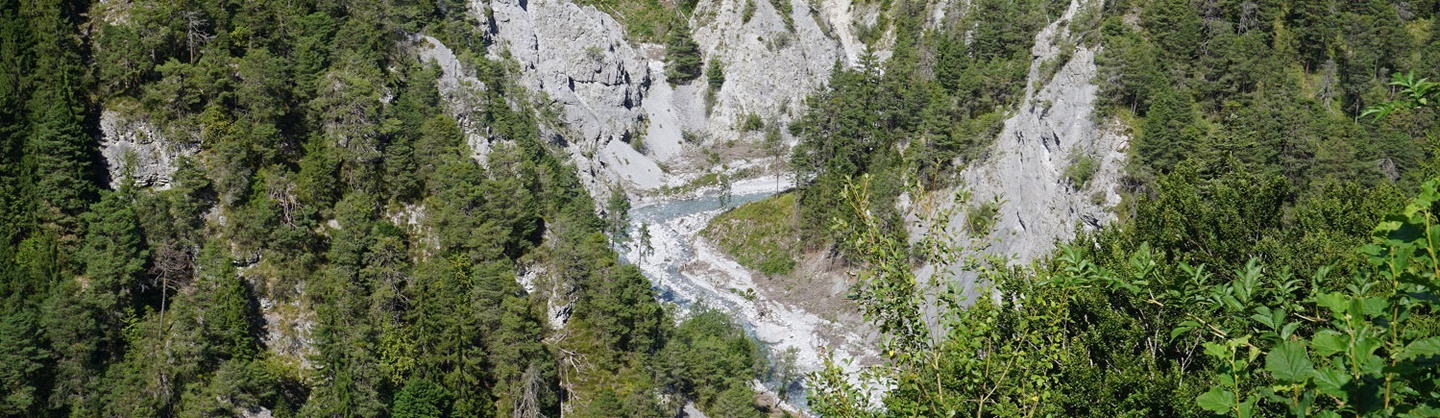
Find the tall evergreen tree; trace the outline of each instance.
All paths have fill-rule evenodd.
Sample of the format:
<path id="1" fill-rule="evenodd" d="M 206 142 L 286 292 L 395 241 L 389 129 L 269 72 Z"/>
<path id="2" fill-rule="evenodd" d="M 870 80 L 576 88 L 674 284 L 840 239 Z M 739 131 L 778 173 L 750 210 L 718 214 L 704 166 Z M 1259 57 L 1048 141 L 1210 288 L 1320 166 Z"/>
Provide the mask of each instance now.
<path id="1" fill-rule="evenodd" d="M 23 150 L 37 199 L 35 208 L 36 218 L 45 226 L 58 232 L 63 244 L 73 248 L 77 243 L 81 230 L 79 218 L 95 188 L 89 177 L 90 150 L 95 149 L 85 128 L 87 104 L 83 102 L 85 83 L 84 71 L 75 21 L 77 10 L 65 10 L 79 5 L 56 2 L 24 2 L 20 13 L 28 19 L 35 63 L 26 83 L 32 88 L 27 104 L 31 129 Z"/>
<path id="2" fill-rule="evenodd" d="M 692 38 L 688 24 L 683 17 L 677 17 L 674 24 L 670 29 L 665 41 L 666 51 L 665 59 L 667 81 L 672 84 L 685 84 L 701 75 L 703 63 L 703 58 L 698 46 Z"/>

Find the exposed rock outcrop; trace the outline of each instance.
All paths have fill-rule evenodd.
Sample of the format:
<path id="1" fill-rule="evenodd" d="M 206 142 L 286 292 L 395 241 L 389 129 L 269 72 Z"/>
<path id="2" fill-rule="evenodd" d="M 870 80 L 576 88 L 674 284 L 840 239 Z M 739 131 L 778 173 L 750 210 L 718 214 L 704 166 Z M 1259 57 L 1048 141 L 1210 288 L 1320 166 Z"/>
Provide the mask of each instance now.
<path id="1" fill-rule="evenodd" d="M 163 191 L 170 187 L 176 168 L 176 160 L 184 156 L 193 156 L 197 151 L 198 146 L 167 140 L 161 133 L 159 128 L 146 121 L 126 117 L 115 111 L 106 110 L 101 113 L 100 126 L 101 130 L 100 147 L 109 177 L 110 189 L 119 189 L 127 174 L 134 179 L 136 187 L 148 187 Z"/>
<path id="2" fill-rule="evenodd" d="M 970 202 L 948 202 L 961 210 L 997 198 L 1001 201 L 994 227 L 983 237 L 973 237 L 965 231 L 965 216 L 954 216 L 947 230 L 963 239 L 978 238 L 990 244 L 982 251 L 1012 258 L 1016 262 L 1030 262 L 1051 252 L 1056 244 L 1073 238 L 1076 227 L 1094 229 L 1116 218 L 1109 209 L 1120 202 L 1119 190 L 1129 139 L 1122 133 L 1094 121 L 1094 105 L 1098 88 L 1092 81 L 1096 76 L 1095 47 L 1075 46 L 1071 57 L 1044 86 L 1037 86 L 1045 62 L 1066 57 L 1062 47 L 1070 47 L 1071 42 L 1054 42 L 1071 37 L 1068 24 L 1082 7 L 1100 7 L 1096 2 L 1073 0 L 1063 16 L 1042 30 L 1036 37 L 1026 92 L 1018 110 L 1005 122 L 988 158 L 963 170 L 960 183 L 972 193 Z M 1096 167 L 1085 185 L 1072 184 L 1065 171 L 1078 160 L 1091 158 Z M 966 286 L 974 286 L 973 274 L 957 272 Z"/>
<path id="3" fill-rule="evenodd" d="M 855 63 L 855 55 L 849 52 L 857 47 L 842 48 L 842 43 L 828 36 L 830 22 L 821 14 L 838 9 L 847 11 L 841 19 L 848 19 L 849 0 L 826 0 L 822 10 L 812 10 L 810 2 L 802 0 L 774 0 L 780 4 L 789 4 L 791 9 L 788 18 L 768 0 L 752 0 L 756 10 L 747 23 L 742 16 L 748 0 L 720 0 L 701 3 L 696 12 L 694 37 L 709 61 L 718 60 L 725 65 L 725 82 L 716 95 L 716 103 L 705 127 L 708 132 L 721 138 L 734 137 L 737 123 L 749 113 L 785 121 L 802 110 L 804 98 L 827 82 L 837 59 L 848 65 Z M 690 106 L 703 106 L 704 79 L 695 82 L 695 88 L 677 92 L 697 95 Z M 841 29 L 848 31 L 848 20 L 842 20 Z"/>
<path id="4" fill-rule="evenodd" d="M 659 167 L 630 144 L 642 129 L 643 115 L 642 102 L 652 79 L 648 61 L 624 39 L 624 28 L 610 16 L 590 6 L 581 6 L 566 0 L 502 0 L 488 3 L 493 19 L 492 35 L 495 41 L 490 50 L 492 58 L 510 57 L 520 64 L 519 84 L 534 94 L 542 106 L 557 109 L 560 125 L 546 127 L 566 145 L 585 185 L 593 195 L 607 195 L 609 184 L 616 182 L 651 184 L 664 175 Z M 478 2 L 471 6 L 476 12 L 484 10 L 485 4 Z"/>

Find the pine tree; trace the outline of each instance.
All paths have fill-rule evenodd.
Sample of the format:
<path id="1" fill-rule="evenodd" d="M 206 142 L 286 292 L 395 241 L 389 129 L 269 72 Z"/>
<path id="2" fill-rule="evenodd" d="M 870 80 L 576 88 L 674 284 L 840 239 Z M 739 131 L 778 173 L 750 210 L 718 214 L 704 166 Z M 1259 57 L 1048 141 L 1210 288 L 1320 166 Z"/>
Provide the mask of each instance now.
<path id="1" fill-rule="evenodd" d="M 1148 115 L 1143 124 L 1143 135 L 1137 142 L 1135 151 L 1147 165 L 1160 173 L 1166 173 L 1195 150 L 1201 137 L 1201 133 L 1196 125 L 1197 119 L 1194 109 L 1194 102 L 1188 91 L 1165 89 L 1155 95 Z"/>
<path id="2" fill-rule="evenodd" d="M 688 24 L 684 18 L 675 18 L 676 24 L 672 26 L 666 39 L 666 77 L 668 82 L 673 85 L 686 83 L 700 76 L 703 64 L 703 60 L 699 47 L 692 38 Z"/>
<path id="3" fill-rule="evenodd" d="M 0 316 L 0 415 L 13 416 L 34 416 L 44 401 L 39 385 L 43 377 L 44 363 L 48 358 L 48 354 L 40 347 L 41 338 L 33 313 L 23 311 Z"/>
<path id="4" fill-rule="evenodd" d="M 1190 59 L 1194 59 L 1203 40 L 1201 17 L 1188 0 L 1156 0 L 1147 7 L 1143 16 L 1144 27 L 1148 30 L 1160 52 L 1173 60 L 1168 62 L 1178 65 L 1187 65 Z"/>
<path id="5" fill-rule="evenodd" d="M 83 245 L 75 256 L 85 264 L 84 274 L 79 279 L 86 287 L 83 296 L 85 304 L 105 332 L 101 342 L 113 350 L 112 355 L 118 358 L 121 354 L 118 346 L 123 342 L 121 333 L 128 319 L 134 315 L 135 301 L 148 252 L 145 246 L 137 216 L 127 193 L 107 193 L 83 215 L 87 231 Z"/>
<path id="6" fill-rule="evenodd" d="M 210 241 L 202 251 L 198 261 L 197 298 L 203 310 L 202 317 L 206 336 L 211 344 L 214 354 L 224 359 L 247 358 L 255 353 L 256 345 L 252 329 L 257 320 L 244 279 L 238 275 L 235 267 L 226 250 L 227 246 L 218 241 Z"/>
<path id="7" fill-rule="evenodd" d="M 77 31 L 67 11 L 59 4 L 48 2 L 25 2 L 20 13 L 29 19 L 35 63 L 26 83 L 33 88 L 27 104 L 31 129 L 23 150 L 37 199 L 36 218 L 46 227 L 58 232 L 62 243 L 68 247 L 75 245 L 81 231 L 79 216 L 85 209 L 94 189 L 93 184 L 87 176 L 92 145 L 84 127 L 86 106 L 79 92 L 83 91 L 82 62 L 76 37 L 69 35 Z"/>

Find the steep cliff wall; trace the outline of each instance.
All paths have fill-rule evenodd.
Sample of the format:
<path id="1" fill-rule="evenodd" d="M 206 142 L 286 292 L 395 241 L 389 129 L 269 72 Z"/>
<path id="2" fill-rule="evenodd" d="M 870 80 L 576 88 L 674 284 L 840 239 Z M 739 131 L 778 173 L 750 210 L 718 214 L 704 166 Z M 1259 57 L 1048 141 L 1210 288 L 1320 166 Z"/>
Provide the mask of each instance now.
<path id="1" fill-rule="evenodd" d="M 1025 96 L 996 139 L 988 157 L 962 170 L 960 185 L 969 192 L 970 200 L 954 201 L 954 190 L 939 195 L 950 198 L 941 204 L 958 210 L 946 230 L 961 244 L 982 243 L 968 249 L 971 253 L 1002 255 L 1022 264 L 1048 254 L 1057 243 L 1072 239 L 1077 227 L 1092 231 L 1116 218 L 1110 209 L 1120 202 L 1119 190 L 1129 140 L 1116 125 L 1095 121 L 1096 69 L 1094 58 L 1098 48 L 1075 42 L 1078 35 L 1070 32 L 1070 23 L 1084 7 L 1100 7 L 1100 1 L 1073 0 L 1064 14 L 1037 35 Z M 990 230 L 970 232 L 965 212 L 996 201 L 1000 201 Z M 1046 65 L 1055 65 L 1068 57 L 1048 81 L 1044 79 Z M 974 286 L 972 273 L 955 272 L 967 287 Z M 1073 174 L 1084 174 L 1089 180 L 1077 185 Z M 924 228 L 918 227 L 911 232 L 920 233 Z"/>
<path id="2" fill-rule="evenodd" d="M 770 1 L 722 0 L 702 3 L 696 10 L 694 37 L 705 53 L 707 62 L 717 60 L 725 67 L 725 83 L 716 94 L 715 105 L 704 127 L 715 137 L 728 139 L 740 136 L 735 128 L 746 115 L 753 113 L 765 118 L 784 122 L 801 111 L 805 97 L 826 82 L 837 59 L 849 64 L 854 62 L 853 56 L 847 56 L 840 42 L 830 36 L 821 10 L 814 10 L 808 2 L 801 0 L 780 0 Z M 754 4 L 754 15 L 746 22 L 743 15 L 747 4 Z M 789 7 L 789 12 L 777 7 Z M 695 89 L 698 94 L 703 94 L 702 89 Z"/>
<path id="3" fill-rule="evenodd" d="M 131 118 L 115 111 L 106 110 L 101 113 L 100 126 L 101 130 L 100 149 L 110 181 L 109 188 L 118 189 L 128 174 L 138 187 L 149 187 L 159 190 L 168 189 L 176 169 L 176 159 L 196 154 L 198 144 L 166 140 L 159 128 L 144 120 Z"/>

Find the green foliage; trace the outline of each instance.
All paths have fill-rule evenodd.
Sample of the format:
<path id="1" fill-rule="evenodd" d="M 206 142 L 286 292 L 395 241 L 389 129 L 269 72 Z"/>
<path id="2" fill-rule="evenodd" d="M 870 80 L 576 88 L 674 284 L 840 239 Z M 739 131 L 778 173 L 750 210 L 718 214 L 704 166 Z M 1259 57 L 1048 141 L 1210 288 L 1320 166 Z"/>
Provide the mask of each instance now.
<path id="1" fill-rule="evenodd" d="M 610 197 L 606 203 L 605 212 L 606 233 L 614 240 L 618 242 L 623 242 L 628 239 L 629 218 L 628 214 L 631 204 L 629 198 L 626 193 L 622 188 L 616 187 L 610 191 Z"/>
<path id="2" fill-rule="evenodd" d="M 1434 384 L 1429 359 L 1438 352 L 1429 312 L 1439 259 L 1429 250 L 1440 180 L 1423 184 L 1419 195 L 1402 212 L 1387 216 L 1373 232 L 1373 242 L 1360 249 L 1373 269 L 1358 270 L 1344 289 L 1313 289 L 1297 307 L 1295 302 L 1255 307 L 1254 324 L 1243 328 L 1216 330 L 1223 341 L 1206 343 L 1206 354 L 1225 365 L 1217 370 L 1220 383 L 1196 400 L 1205 409 L 1238 417 L 1253 416 L 1258 405 L 1275 405 L 1295 416 L 1366 416 L 1420 413 L 1440 406 L 1432 396 L 1426 395 Z M 1314 314 L 1326 321 L 1312 326 L 1293 321 L 1283 313 L 1290 308 Z M 1263 352 L 1265 357 L 1263 370 L 1253 361 Z M 1251 380 L 1273 383 L 1269 386 L 1245 384 Z M 1251 330 L 1261 330 L 1252 343 Z M 1280 316 L 1265 315 L 1278 310 Z"/>
<path id="3" fill-rule="evenodd" d="M 560 382 L 612 379 L 629 411 L 660 417 L 660 401 L 695 396 L 657 383 L 661 374 L 691 380 L 651 359 L 669 343 L 670 317 L 639 270 L 619 265 L 603 234 L 608 228 L 576 174 L 541 136 L 538 124 L 548 116 L 514 81 L 514 64 L 484 57 L 485 36 L 463 2 L 246 3 L 137 1 L 123 4 L 0 1 L 0 226 L 0 415 L 205 417 L 268 413 L 278 416 L 559 416 L 562 399 L 589 399 L 595 386 L 564 386 Z M 136 186 L 129 178 L 107 179 L 92 164 L 100 109 L 152 126 L 171 145 L 196 152 L 176 159 L 168 190 Z M 441 71 L 402 49 L 407 32 L 433 35 L 456 49 L 486 87 L 463 121 L 501 141 L 480 165 L 471 157 L 460 122 L 444 113 L 436 81 Z M 547 271 L 540 282 L 570 289 L 577 300 L 575 317 L 565 329 L 546 329 L 544 300 L 517 284 L 517 270 Z M 652 1 L 632 2 L 653 13 L 630 14 L 626 28 L 653 41 L 664 38 L 675 12 Z M 751 344 L 733 323 L 725 323 L 726 344 Z M 695 62 L 678 65 L 700 74 L 699 48 L 688 42 Z M 548 233 L 569 244 L 539 245 Z M 579 357 L 566 357 L 575 346 L 592 348 Z M 708 394 L 731 388 L 699 385 Z M 676 5 L 691 14 L 694 1 Z M 113 180 L 119 191 L 99 191 Z"/>
<path id="4" fill-rule="evenodd" d="M 1203 40 L 1201 15 L 1187 0 L 1158 0 L 1152 2 L 1144 9 L 1142 18 L 1144 27 L 1150 31 L 1155 45 L 1164 56 L 1179 65 L 1194 59 Z"/>
<path id="5" fill-rule="evenodd" d="M 1417 170 L 1431 155 L 1425 138 L 1435 133 L 1435 115 L 1427 109 L 1404 119 L 1373 120 L 1359 117 L 1367 107 L 1393 99 L 1418 78 L 1401 76 L 1408 73 L 1426 74 L 1428 66 L 1416 60 L 1426 55 L 1424 23 L 1410 23 L 1402 14 L 1433 24 L 1433 7 L 1403 11 L 1375 2 L 1258 2 L 1251 5 L 1198 3 L 1181 0 L 1166 0 L 1132 4 L 1106 4 L 1099 32 L 1104 47 L 1096 58 L 1102 116 L 1138 117 L 1131 171 L 1142 189 L 1152 185 L 1157 173 L 1171 172 L 1183 160 L 1194 159 L 1204 178 L 1236 168 L 1284 175 L 1301 194 L 1333 182 L 1356 179 L 1369 185 L 1388 180 L 1412 188 L 1432 174 Z M 1358 160 L 1385 161 L 1379 165 L 1354 164 Z"/>
<path id="6" fill-rule="evenodd" d="M 1416 79 L 1413 72 L 1403 74 L 1397 73 L 1393 74 L 1393 78 L 1389 85 L 1400 88 L 1401 99 L 1395 101 L 1384 103 L 1363 111 L 1360 117 L 1373 116 L 1377 119 L 1383 119 L 1397 110 L 1407 110 L 1417 108 L 1440 108 L 1440 83 L 1431 82 L 1424 78 Z"/>
<path id="7" fill-rule="evenodd" d="M 740 401 L 738 391 L 748 391 L 748 382 L 759 374 L 761 358 L 757 347 L 724 313 L 700 307 L 676 327 L 663 349 L 655 356 L 660 368 L 659 379 L 663 384 L 672 385 L 681 393 L 691 396 L 707 415 L 742 414 L 733 416 L 752 416 L 755 409 L 752 394 L 745 397 L 749 402 Z"/>
<path id="8" fill-rule="evenodd" d="M 967 231 L 975 235 L 987 235 L 991 233 L 995 224 L 998 222 L 999 210 L 1002 202 L 999 196 L 995 196 L 991 200 L 982 202 L 968 207 L 965 212 L 965 223 Z"/>
<path id="9" fill-rule="evenodd" d="M 716 412 L 715 416 L 723 418 L 760 418 L 766 416 L 758 409 L 755 399 L 755 395 L 746 385 L 736 382 L 732 382 L 727 389 L 718 395 L 712 408 Z"/>
<path id="10" fill-rule="evenodd" d="M 691 36 L 689 26 L 681 19 L 676 19 L 676 25 L 669 32 L 665 39 L 666 52 L 665 57 L 667 81 L 673 85 L 685 84 L 700 76 L 703 65 L 703 58 L 698 46 Z"/>
<path id="11" fill-rule="evenodd" d="M 986 1 L 968 3 L 957 25 L 926 31 L 927 8 L 921 3 L 897 3 L 871 27 L 856 29 L 863 42 L 889 31 L 896 37 L 891 57 L 882 64 L 872 56 L 862 55 L 858 68 L 835 67 L 827 87 L 807 99 L 807 110 L 788 126 L 798 142 L 793 152 L 791 164 L 800 183 L 798 194 L 801 232 L 808 246 L 840 243 L 848 232 L 829 229 L 832 219 L 841 218 L 855 225 L 856 209 L 838 200 L 847 179 L 871 173 L 874 184 L 870 207 L 857 208 L 879 214 L 884 229 L 894 232 L 902 229 L 893 202 L 912 183 L 931 191 L 951 185 L 957 171 L 970 162 L 984 157 L 1012 107 L 1023 95 L 1035 33 L 1046 23 L 1045 8 L 1054 6 L 1040 1 Z M 912 168 L 919 172 L 912 176 L 904 174 Z"/>
<path id="12" fill-rule="evenodd" d="M 1353 186 L 1327 186 L 1327 191 L 1286 210 L 1287 181 L 1270 174 L 1232 172 L 1214 180 L 1197 180 L 1192 167 L 1160 178 L 1157 198 L 1142 201 L 1132 224 L 1080 239 L 1084 246 L 1064 247 L 1042 262 L 1026 267 L 1005 267 L 1003 259 L 964 259 L 963 269 L 979 272 L 991 289 L 976 294 L 952 287 L 934 291 L 917 288 L 904 243 L 886 234 L 868 214 L 853 240 L 863 271 L 854 289 L 868 319 L 885 331 L 885 364 L 866 375 L 890 383 L 882 415 L 935 416 L 960 413 L 976 416 L 1056 415 L 1233 416 L 1384 416 L 1422 413 L 1436 407 L 1431 393 L 1435 333 L 1430 305 L 1438 261 L 1431 250 L 1435 212 L 1440 209 L 1440 179 L 1425 183 L 1408 208 L 1380 219 L 1377 211 L 1396 206 L 1392 191 L 1361 192 Z M 813 376 L 811 405 L 824 416 L 881 416 L 833 362 L 825 370 Z M 932 246 L 924 236 L 922 253 L 941 272 L 954 261 L 954 248 Z M 942 335 L 926 325 L 917 300 L 938 300 Z M 1369 245 L 1361 247 L 1358 264 L 1326 246 L 1358 247 L 1368 225 L 1378 221 Z M 862 201 L 869 195 L 863 181 L 848 189 L 847 200 Z M 1340 239 L 1316 248 L 1315 235 Z"/>
<path id="13" fill-rule="evenodd" d="M 239 276 L 232 262 L 222 250 L 224 245 L 216 240 L 206 244 L 197 263 L 197 288 L 204 291 L 196 294 L 196 302 L 205 307 L 201 315 L 205 337 L 214 344 L 210 348 L 222 359 L 249 357 L 255 353 L 258 345 L 254 336 L 258 318 L 253 312 L 251 299 L 243 278 Z"/>
<path id="14" fill-rule="evenodd" d="M 701 309 L 676 328 L 637 269 L 619 265 L 604 235 L 625 222 L 596 216 L 590 196 L 538 127 L 547 116 L 515 82 L 513 63 L 485 58 L 486 36 L 464 2 L 27 2 L 0 0 L 0 297 L 0 414 L 23 416 L 227 416 L 267 409 L 277 416 L 558 416 L 562 399 L 577 401 L 579 414 L 661 416 L 691 399 L 711 416 L 756 416 L 750 384 L 760 374 L 758 345 L 721 314 Z M 864 55 L 857 68 L 838 67 L 790 128 L 798 142 L 792 164 L 800 184 L 784 211 L 735 210 L 729 220 L 763 219 L 795 244 L 742 235 L 736 246 L 762 250 L 754 266 L 777 273 L 794 267 L 788 250 L 832 245 L 867 270 L 854 294 L 887 333 L 888 412 L 898 415 L 1198 416 L 1210 411 L 1263 415 L 1420 414 L 1432 408 L 1434 340 L 1429 229 L 1435 186 L 1426 186 L 1410 210 L 1387 219 L 1365 254 L 1352 251 L 1405 191 L 1440 172 L 1429 140 L 1436 135 L 1431 84 L 1436 45 L 1434 2 L 1106 2 L 1098 34 L 1102 113 L 1135 119 L 1133 205 L 1117 209 L 1127 222 L 1031 267 L 1007 268 L 982 260 L 972 266 L 995 293 L 922 292 L 910 271 L 930 250 L 907 239 L 898 196 L 945 187 L 964 164 L 980 158 L 1023 93 L 1034 35 L 1066 2 L 982 0 L 937 25 L 925 3 L 886 3 L 877 22 L 856 29 L 866 43 L 888 42 L 889 59 Z M 101 108 L 153 125 L 168 138 L 196 142 L 197 156 L 178 159 L 170 189 L 99 190 L 108 183 L 94 163 L 94 139 Z M 711 93 L 724 86 L 724 63 L 704 60 L 686 25 L 696 2 L 586 1 L 621 19 L 633 41 L 666 42 L 669 80 L 688 83 L 704 73 Z M 502 140 L 480 165 L 471 158 L 461 123 L 443 111 L 435 82 L 438 72 L 397 47 L 408 33 L 427 33 L 458 49 L 486 87 L 463 125 Z M 870 416 L 864 395 L 833 369 L 815 377 L 816 412 Z M 515 281 L 522 272 L 575 298 L 574 318 L 562 329 L 546 329 L 544 292 L 530 294 Z M 299 369 L 294 336 L 281 327 L 260 338 L 261 299 L 278 324 L 307 323 L 313 368 Z M 782 152 L 778 122 L 742 120 L 765 135 L 766 149 Z M 1400 117 L 1356 120 L 1368 106 L 1397 99 L 1380 110 L 1408 110 Z M 923 320 L 929 299 L 946 334 L 933 333 Z M 769 3 L 793 32 L 790 1 Z M 1078 188 L 1089 171 L 1077 160 L 1066 173 Z M 716 173 L 696 183 L 729 186 L 729 176 Z M 785 47 L 789 34 L 768 38 L 772 49 Z M 1064 59 L 1042 64 L 1042 77 L 1060 66 Z"/>
<path id="15" fill-rule="evenodd" d="M 742 10 L 741 15 L 742 19 L 742 23 L 748 23 L 754 15 L 756 8 L 756 4 L 754 0 L 747 0 Z"/>
<path id="16" fill-rule="evenodd" d="M 755 202 L 747 203 L 714 218 L 700 234 L 712 242 L 742 265 L 769 275 L 785 275 L 793 271 L 796 264 L 797 248 L 800 244 L 796 233 L 795 198 L 794 193 L 786 193 Z"/>
<path id="17" fill-rule="evenodd" d="M 453 396 L 443 387 L 427 380 L 417 379 L 412 379 L 406 382 L 402 390 L 396 395 L 394 403 L 391 409 L 393 418 L 443 418 L 451 416 L 450 412 Z"/>
<path id="18" fill-rule="evenodd" d="M 1100 162 L 1096 158 L 1089 155 L 1082 154 L 1074 157 L 1064 171 L 1064 178 L 1077 190 L 1083 190 L 1099 169 Z"/>
<path id="19" fill-rule="evenodd" d="M 29 312 L 20 312 L 5 315 L 0 321 L 0 375 L 6 383 L 0 390 L 4 395 L 0 400 L 0 413 L 15 416 L 31 414 L 45 401 L 36 384 L 40 379 L 48 353 L 39 345 L 40 339 L 35 318 Z"/>
<path id="20" fill-rule="evenodd" d="M 593 288 L 576 308 L 578 317 L 591 325 L 608 347 L 617 352 L 634 352 L 647 353 L 656 350 L 660 341 L 660 322 L 663 318 L 662 312 L 648 281 L 635 266 L 626 265 L 616 269 L 611 277 L 596 278 Z"/>
<path id="21" fill-rule="evenodd" d="M 717 59 L 712 58 L 707 66 L 705 71 L 707 79 L 707 84 L 711 92 L 720 91 L 725 81 L 724 64 Z"/>
<path id="22" fill-rule="evenodd" d="M 1194 111 L 1194 100 L 1184 91 L 1164 90 L 1151 97 L 1153 102 L 1142 127 L 1143 135 L 1136 141 L 1135 152 L 1144 165 L 1161 173 L 1168 173 L 1185 157 L 1194 154 L 1199 145 L 1202 134 L 1197 125 L 1198 119 Z"/>
<path id="23" fill-rule="evenodd" d="M 743 132 L 755 132 L 759 131 L 765 127 L 765 122 L 757 113 L 747 113 L 740 122 L 738 128 Z"/>
<path id="24" fill-rule="evenodd" d="M 88 281 L 89 288 L 87 304 L 94 310 L 103 324 L 114 331 L 109 337 L 113 339 L 119 339 L 118 331 L 124 327 L 124 319 L 132 315 L 134 296 L 140 289 L 140 277 L 147 255 L 136 213 L 123 194 L 107 193 L 84 216 L 87 233 L 84 244 L 76 255 L 85 262 L 84 280 Z"/>

